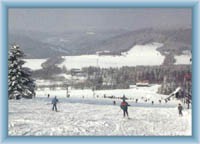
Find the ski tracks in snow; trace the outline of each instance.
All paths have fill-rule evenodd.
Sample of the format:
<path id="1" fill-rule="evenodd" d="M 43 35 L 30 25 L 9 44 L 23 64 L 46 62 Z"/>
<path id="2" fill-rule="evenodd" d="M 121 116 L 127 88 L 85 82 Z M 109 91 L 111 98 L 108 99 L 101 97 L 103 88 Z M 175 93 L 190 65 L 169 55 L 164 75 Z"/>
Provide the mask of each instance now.
<path id="1" fill-rule="evenodd" d="M 9 101 L 9 135 L 40 136 L 85 136 L 83 135 L 92 136 L 134 136 L 138 136 L 165 135 L 191 135 L 191 110 L 184 110 L 183 117 L 179 117 L 178 113 L 176 108 L 161 108 L 163 109 L 154 108 L 130 107 L 128 111 L 131 119 L 123 118 L 123 113 L 120 108 L 115 106 L 109 105 L 97 105 L 74 103 L 59 103 L 58 108 L 59 112 L 51 111 L 52 105 L 46 105 L 44 101 L 35 99 L 37 100 L 31 100 Z"/>

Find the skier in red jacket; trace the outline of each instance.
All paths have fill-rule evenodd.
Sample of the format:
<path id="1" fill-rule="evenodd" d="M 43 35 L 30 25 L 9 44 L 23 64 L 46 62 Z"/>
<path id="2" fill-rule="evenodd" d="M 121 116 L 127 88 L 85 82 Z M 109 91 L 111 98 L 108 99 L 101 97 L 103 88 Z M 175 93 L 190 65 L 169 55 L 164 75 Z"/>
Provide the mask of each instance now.
<path id="1" fill-rule="evenodd" d="M 128 112 L 128 106 L 131 106 L 124 100 L 128 98 L 125 97 L 125 94 L 122 98 L 123 101 L 121 102 L 120 106 L 123 111 L 123 115 L 125 118 L 125 116 L 129 117 Z"/>

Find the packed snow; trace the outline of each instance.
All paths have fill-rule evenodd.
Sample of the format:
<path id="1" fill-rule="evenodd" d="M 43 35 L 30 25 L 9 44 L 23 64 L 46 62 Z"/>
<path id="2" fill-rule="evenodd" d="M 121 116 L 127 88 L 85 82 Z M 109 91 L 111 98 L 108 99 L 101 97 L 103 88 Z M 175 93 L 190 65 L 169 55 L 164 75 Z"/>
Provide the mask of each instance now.
<path id="1" fill-rule="evenodd" d="M 34 99 L 9 100 L 9 120 L 8 133 L 12 136 L 17 136 L 21 135 L 26 136 L 85 136 L 83 135 L 92 136 L 162 136 L 189 136 L 192 134 L 191 113 L 191 109 L 184 108 L 182 117 L 178 115 L 177 104 L 182 102 L 172 99 L 166 104 L 163 99 L 168 96 L 157 94 L 156 92 L 159 85 L 154 85 L 150 87 L 134 87 L 130 89 L 105 90 L 93 91 L 88 89 L 84 90 L 69 89 L 70 98 L 66 98 L 66 91 L 62 90 L 57 90 L 53 91 L 49 90 L 37 91 Z M 119 106 L 121 101 L 117 97 L 121 97 L 124 95 L 130 99 L 126 101 L 131 105 L 128 110 L 130 118 L 131 119 L 123 118 L 122 111 Z M 58 108 L 59 112 L 55 112 L 51 110 L 52 106 L 51 101 L 55 95 L 59 98 Z M 115 99 L 108 98 L 104 98 L 103 95 L 110 96 L 116 96 Z M 135 101 L 137 97 L 139 99 L 137 104 Z M 114 100 L 116 101 L 116 105 L 112 105 Z M 47 94 L 50 94 L 50 98 L 47 98 Z M 157 102 L 162 99 L 161 103 Z M 154 104 L 150 103 L 154 100 Z"/>
<path id="2" fill-rule="evenodd" d="M 141 45 L 136 45 L 132 47 L 129 51 L 122 53 L 123 54 L 119 56 L 109 55 L 90 55 L 70 56 L 64 56 L 62 57 L 66 60 L 62 63 L 58 65 L 61 67 L 65 66 L 69 69 L 76 68 L 80 68 L 92 66 L 104 68 L 117 67 L 127 66 L 146 65 L 160 65 L 162 64 L 165 57 L 158 51 L 156 49 L 162 46 L 162 44 L 158 43 L 151 43 L 153 44 Z"/>
<path id="3" fill-rule="evenodd" d="M 25 63 L 23 66 L 26 67 L 30 68 L 32 70 L 37 70 L 42 69 L 42 65 L 41 67 L 42 63 L 43 63 L 48 59 L 24 59 Z"/>

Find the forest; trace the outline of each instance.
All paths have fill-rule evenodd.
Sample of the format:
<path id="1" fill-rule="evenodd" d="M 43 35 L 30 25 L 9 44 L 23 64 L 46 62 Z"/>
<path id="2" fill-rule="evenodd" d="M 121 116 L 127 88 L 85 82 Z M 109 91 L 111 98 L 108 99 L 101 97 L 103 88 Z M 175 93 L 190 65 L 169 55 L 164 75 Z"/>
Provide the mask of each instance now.
<path id="1" fill-rule="evenodd" d="M 69 70 L 65 67 L 61 68 L 55 65 L 46 67 L 44 66 L 42 70 L 33 71 L 33 77 L 37 79 L 40 78 L 48 80 L 63 81 L 63 85 L 59 87 L 65 87 L 67 82 L 67 85 L 72 87 L 81 89 L 90 88 L 95 90 L 110 89 L 128 89 L 131 85 L 135 85 L 137 82 L 141 82 L 146 81 L 150 84 L 161 84 L 161 89 L 157 92 L 164 94 L 169 94 L 173 91 L 178 87 L 181 87 L 190 91 L 192 82 L 191 65 L 183 65 L 149 66 L 140 66 L 132 67 L 110 68 L 107 69 L 98 67 L 89 67 L 83 68 L 75 72 L 73 70 Z M 69 75 L 73 78 L 74 76 L 76 79 L 66 79 L 58 74 L 64 74 Z M 80 81 L 79 79 L 80 77 L 85 79 Z M 51 86 L 53 90 L 57 86 Z"/>

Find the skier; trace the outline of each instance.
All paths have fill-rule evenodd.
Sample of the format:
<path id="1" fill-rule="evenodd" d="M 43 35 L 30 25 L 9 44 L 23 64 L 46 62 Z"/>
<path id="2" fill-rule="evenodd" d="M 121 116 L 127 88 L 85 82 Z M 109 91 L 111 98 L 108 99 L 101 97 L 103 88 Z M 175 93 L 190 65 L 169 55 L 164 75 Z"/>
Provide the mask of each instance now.
<path id="1" fill-rule="evenodd" d="M 186 101 L 187 106 L 188 110 L 190 107 L 190 101 L 188 97 Z"/>
<path id="2" fill-rule="evenodd" d="M 50 94 L 48 94 L 48 98 L 50 98 Z"/>
<path id="3" fill-rule="evenodd" d="M 128 98 L 125 97 L 125 94 L 122 98 L 123 101 L 121 102 L 120 106 L 123 111 L 123 116 L 125 117 L 126 114 L 129 119 L 128 112 L 128 106 L 131 106 L 124 100 Z"/>
<path id="4" fill-rule="evenodd" d="M 182 112 L 183 108 L 183 107 L 179 102 L 178 106 L 179 116 L 183 116 Z"/>
<path id="5" fill-rule="evenodd" d="M 57 113 L 57 106 L 58 100 L 56 96 L 52 99 L 53 108 L 52 106 L 52 111 L 54 111 L 54 108 Z"/>

